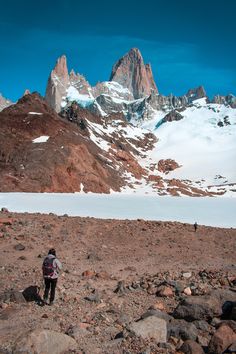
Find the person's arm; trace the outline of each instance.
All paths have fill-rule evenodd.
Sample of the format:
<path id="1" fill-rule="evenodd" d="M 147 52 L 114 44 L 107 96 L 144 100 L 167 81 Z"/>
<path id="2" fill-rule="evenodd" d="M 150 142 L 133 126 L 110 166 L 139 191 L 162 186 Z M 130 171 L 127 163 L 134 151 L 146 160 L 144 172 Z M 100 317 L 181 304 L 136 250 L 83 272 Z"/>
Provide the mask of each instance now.
<path id="1" fill-rule="evenodd" d="M 56 264 L 57 267 L 59 271 L 60 270 L 62 269 L 62 265 L 60 261 L 57 259 L 55 260 Z"/>

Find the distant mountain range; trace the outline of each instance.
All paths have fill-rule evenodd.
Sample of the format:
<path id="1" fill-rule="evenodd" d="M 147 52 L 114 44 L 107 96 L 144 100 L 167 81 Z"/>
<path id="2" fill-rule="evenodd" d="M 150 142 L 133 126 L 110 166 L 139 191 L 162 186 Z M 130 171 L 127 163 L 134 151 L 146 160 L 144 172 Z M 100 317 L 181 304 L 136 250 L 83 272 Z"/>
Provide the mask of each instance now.
<path id="1" fill-rule="evenodd" d="M 133 48 L 113 65 L 109 82 L 99 82 L 93 88 L 83 76 L 72 71 L 68 72 L 66 56 L 60 57 L 50 74 L 47 85 L 45 99 L 36 93 L 30 94 L 27 90 L 21 99 L 15 104 L 0 96 L 0 159 L 0 191 L 69 192 L 90 192 L 103 193 L 118 192 L 182 196 L 180 195 L 199 196 L 236 195 L 236 171 L 235 167 L 236 147 L 236 99 L 234 95 L 216 96 L 210 101 L 203 87 L 191 89 L 184 96 L 178 97 L 172 95 L 164 96 L 159 93 L 153 77 L 150 64 L 145 64 L 138 48 Z"/>

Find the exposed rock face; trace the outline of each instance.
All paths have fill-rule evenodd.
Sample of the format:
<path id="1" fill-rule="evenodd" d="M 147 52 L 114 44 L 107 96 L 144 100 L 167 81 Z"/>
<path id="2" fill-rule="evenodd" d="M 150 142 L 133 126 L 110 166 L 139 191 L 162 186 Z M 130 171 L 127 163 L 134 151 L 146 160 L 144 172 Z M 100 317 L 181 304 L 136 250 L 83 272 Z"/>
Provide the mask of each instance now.
<path id="1" fill-rule="evenodd" d="M 167 122 L 176 121 L 183 119 L 183 117 L 178 111 L 174 110 L 170 112 L 163 118 L 163 122 Z"/>
<path id="2" fill-rule="evenodd" d="M 5 98 L 0 94 L 0 111 L 1 111 L 5 108 L 13 104 L 14 103 L 9 100 Z"/>
<path id="3" fill-rule="evenodd" d="M 69 75 L 68 70 L 66 56 L 64 55 L 57 59 L 56 64 L 49 77 L 46 92 L 45 98 L 48 103 L 55 111 L 59 113 L 62 108 L 62 104 L 66 105 L 66 97 L 69 96 L 69 98 L 72 102 L 75 98 L 79 98 L 79 95 L 85 95 L 89 97 L 93 97 L 92 93 L 92 89 L 90 85 L 86 80 L 83 75 L 77 74 L 72 69 Z"/>
<path id="4" fill-rule="evenodd" d="M 110 79 L 110 81 L 115 81 L 119 83 L 124 87 L 128 88 L 133 95 L 135 99 L 143 97 L 148 96 L 153 92 L 158 93 L 156 85 L 154 81 L 150 64 L 145 65 L 142 56 L 140 52 L 137 48 L 132 48 L 127 54 L 120 59 L 118 61 L 113 67 Z"/>
<path id="5" fill-rule="evenodd" d="M 78 90 L 79 93 L 85 95 L 92 95 L 92 89 L 90 85 L 83 75 L 74 72 L 74 70 L 71 70 L 69 77 L 69 84 Z"/>
<path id="6" fill-rule="evenodd" d="M 62 97 L 65 96 L 67 87 L 68 87 L 69 81 L 69 76 L 67 67 L 67 63 L 66 56 L 64 55 L 59 58 L 58 59 L 56 64 L 49 77 L 47 85 L 45 98 L 49 105 L 51 107 L 57 111 L 55 112 L 60 112 L 61 108 L 61 105 Z"/>
<path id="7" fill-rule="evenodd" d="M 230 94 L 226 96 L 215 95 L 213 98 L 212 103 L 222 104 L 226 105 L 230 105 L 232 108 L 236 108 L 236 97 L 234 95 Z"/>
<path id="8" fill-rule="evenodd" d="M 162 172 L 166 174 L 167 174 L 172 171 L 180 167 L 180 166 L 176 161 L 171 159 L 168 159 L 164 160 L 162 159 L 158 161 L 158 171 Z"/>
<path id="9" fill-rule="evenodd" d="M 188 102 L 190 103 L 195 100 L 198 99 L 205 97 L 206 97 L 206 92 L 203 86 L 199 86 L 199 87 L 192 89 L 191 89 L 187 92 L 186 97 L 188 98 Z"/>

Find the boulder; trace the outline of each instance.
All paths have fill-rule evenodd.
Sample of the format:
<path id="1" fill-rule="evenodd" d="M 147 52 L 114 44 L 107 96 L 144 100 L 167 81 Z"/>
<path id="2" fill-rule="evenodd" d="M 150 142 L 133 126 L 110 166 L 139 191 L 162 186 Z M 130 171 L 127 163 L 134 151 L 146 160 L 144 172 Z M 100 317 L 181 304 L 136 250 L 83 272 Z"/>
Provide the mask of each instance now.
<path id="1" fill-rule="evenodd" d="M 13 354 L 61 354 L 69 350 L 75 350 L 77 346 L 76 341 L 72 338 L 65 334 L 49 330 L 43 329 L 37 329 L 32 331 L 31 331 L 19 338 L 17 340 L 13 350 Z"/>
<path id="2" fill-rule="evenodd" d="M 181 346 L 180 350 L 182 353 L 189 354 L 204 354 L 204 352 L 201 346 L 197 343 L 191 340 L 186 340 L 182 346 Z"/>
<path id="3" fill-rule="evenodd" d="M 236 341 L 236 333 L 234 329 L 228 324 L 226 323 L 222 323 L 218 329 L 216 331 L 211 339 L 210 344 L 209 342 L 208 350 L 210 354 L 221 354 L 230 346 Z"/>
<path id="4" fill-rule="evenodd" d="M 222 314 L 221 301 L 216 297 L 209 295 L 204 296 L 195 296 L 189 297 L 181 301 L 175 310 L 173 316 L 179 319 L 184 319 L 188 321 L 201 320 L 209 320 L 216 316 L 220 316 Z"/>
<path id="5" fill-rule="evenodd" d="M 173 318 L 165 312 L 162 311 L 158 309 L 154 309 L 152 308 L 150 309 L 141 316 L 141 319 L 144 319 L 151 316 L 154 316 L 161 319 L 164 319 L 167 323 L 171 321 L 172 319 L 173 321 Z"/>
<path id="6" fill-rule="evenodd" d="M 7 291 L 3 292 L 5 293 L 0 294 L 0 302 L 9 302 L 22 303 L 26 303 L 26 301 L 22 293 L 22 292 L 15 290 L 11 290 Z"/>
<path id="7" fill-rule="evenodd" d="M 150 316 L 137 322 L 134 322 L 129 325 L 128 330 L 131 334 L 132 335 L 139 336 L 143 339 L 148 339 L 152 338 L 158 343 L 166 343 L 167 341 L 167 325 L 165 320 L 163 319 L 158 318 L 155 316 Z"/>
<path id="8" fill-rule="evenodd" d="M 184 320 L 179 320 L 173 319 L 168 325 L 168 334 L 169 338 L 170 336 L 182 339 L 183 340 L 196 340 L 196 339 L 198 335 L 198 331 L 195 325 Z"/>

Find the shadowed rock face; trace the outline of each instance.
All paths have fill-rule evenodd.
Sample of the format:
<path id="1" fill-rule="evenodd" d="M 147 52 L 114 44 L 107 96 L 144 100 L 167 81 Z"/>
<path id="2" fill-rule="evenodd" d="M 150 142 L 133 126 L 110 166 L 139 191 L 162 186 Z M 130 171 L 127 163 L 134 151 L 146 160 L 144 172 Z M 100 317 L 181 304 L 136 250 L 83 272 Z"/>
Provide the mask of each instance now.
<path id="1" fill-rule="evenodd" d="M 127 88 L 132 92 L 135 99 L 150 95 L 153 92 L 158 93 L 156 85 L 154 81 L 152 72 L 150 64 L 145 65 L 142 56 L 140 52 L 137 48 L 132 48 L 127 54 L 120 59 L 118 61 L 113 67 L 110 79 L 110 81 L 115 81 L 119 83 L 123 86 Z"/>
<path id="2" fill-rule="evenodd" d="M 199 86 L 199 87 L 191 89 L 187 92 L 186 97 L 188 98 L 188 102 L 190 103 L 195 100 L 198 99 L 202 98 L 207 96 L 206 92 L 203 86 Z"/>

